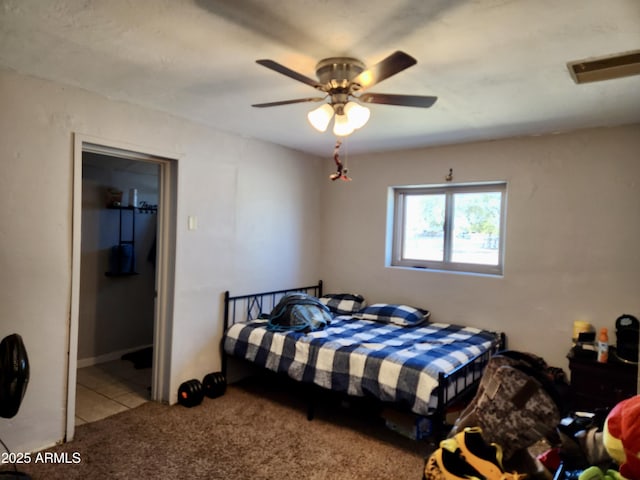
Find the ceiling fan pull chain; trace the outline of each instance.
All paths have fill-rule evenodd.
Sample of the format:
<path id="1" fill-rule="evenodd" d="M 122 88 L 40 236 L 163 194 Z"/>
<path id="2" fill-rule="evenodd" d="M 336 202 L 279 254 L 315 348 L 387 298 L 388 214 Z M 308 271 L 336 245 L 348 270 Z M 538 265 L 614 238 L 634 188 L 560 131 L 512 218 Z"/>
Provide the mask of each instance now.
<path id="1" fill-rule="evenodd" d="M 346 167 L 346 163 L 341 162 L 339 156 L 339 151 L 342 141 L 337 137 L 334 151 L 333 158 L 337 168 L 336 172 L 331 174 L 329 178 L 333 181 L 340 179 L 344 181 L 351 181 L 351 178 L 347 176 L 348 170 Z"/>

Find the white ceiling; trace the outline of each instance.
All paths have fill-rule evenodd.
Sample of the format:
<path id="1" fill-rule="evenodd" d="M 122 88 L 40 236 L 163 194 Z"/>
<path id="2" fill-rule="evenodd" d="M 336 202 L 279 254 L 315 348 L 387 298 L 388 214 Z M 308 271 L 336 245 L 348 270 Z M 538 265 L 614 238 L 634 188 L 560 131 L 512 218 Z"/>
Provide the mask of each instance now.
<path id="1" fill-rule="evenodd" d="M 324 156 L 332 153 L 334 140 L 330 131 L 320 135 L 307 124 L 306 113 L 317 105 L 309 103 L 257 109 L 250 104 L 315 96 L 315 89 L 254 63 L 256 59 L 269 58 L 314 79 L 317 61 L 330 56 L 352 56 L 371 66 L 398 49 L 415 57 L 419 63 L 373 87 L 374 92 L 439 96 L 431 109 L 371 105 L 371 121 L 344 143 L 349 153 L 357 153 L 573 130 L 579 128 L 640 122 L 640 76 L 576 86 L 565 64 L 570 61 L 640 49 L 640 0 L 121 0 L 0 0 L 0 67 L 87 89 L 108 97 L 166 111 L 220 129 Z"/>

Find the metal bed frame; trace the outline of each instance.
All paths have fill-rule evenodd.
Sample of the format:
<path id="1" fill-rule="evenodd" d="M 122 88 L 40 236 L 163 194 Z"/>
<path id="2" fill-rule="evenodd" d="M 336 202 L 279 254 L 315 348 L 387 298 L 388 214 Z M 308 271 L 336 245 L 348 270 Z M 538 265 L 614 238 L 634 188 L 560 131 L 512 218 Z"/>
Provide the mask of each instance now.
<path id="1" fill-rule="evenodd" d="M 285 294 L 295 292 L 307 293 L 316 297 L 321 297 L 323 293 L 323 281 L 320 279 L 316 285 L 280 290 L 235 296 L 231 297 L 229 291 L 224 291 L 224 328 L 223 332 L 226 332 L 230 326 L 236 323 L 257 319 L 261 313 L 269 313 L 278 302 Z M 221 344 L 222 356 L 222 372 L 227 378 L 227 356 Z M 224 336 L 221 341 L 224 342 Z"/>
<path id="2" fill-rule="evenodd" d="M 498 340 L 490 350 L 478 355 L 449 373 L 440 372 L 438 376 L 438 386 L 435 391 L 437 402 L 434 412 L 427 416 L 432 422 L 432 436 L 438 439 L 442 438 L 447 434 L 446 417 L 447 408 L 459 401 L 468 398 L 476 390 L 485 367 L 492 355 L 506 347 L 506 338 L 503 332 L 498 334 Z M 269 313 L 284 294 L 294 292 L 300 292 L 319 297 L 323 295 L 323 282 L 321 280 L 315 285 L 235 296 L 231 296 L 229 291 L 224 292 L 224 332 L 233 324 L 256 319 L 263 313 Z M 227 354 L 222 347 L 222 373 L 227 376 Z M 308 407 L 308 419 L 312 421 L 314 414 L 313 395 L 310 395 L 310 401 Z"/>

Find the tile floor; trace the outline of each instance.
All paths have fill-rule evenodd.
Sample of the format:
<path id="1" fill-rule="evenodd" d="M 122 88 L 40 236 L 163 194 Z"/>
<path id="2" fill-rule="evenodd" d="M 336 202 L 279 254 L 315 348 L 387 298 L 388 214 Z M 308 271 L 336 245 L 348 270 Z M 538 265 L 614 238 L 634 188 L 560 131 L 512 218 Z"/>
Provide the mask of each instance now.
<path id="1" fill-rule="evenodd" d="M 76 407 L 76 426 L 85 423 L 93 422 L 140 405 L 150 400 L 151 368 L 136 370 L 131 361 L 118 360 L 78 369 L 77 374 Z"/>

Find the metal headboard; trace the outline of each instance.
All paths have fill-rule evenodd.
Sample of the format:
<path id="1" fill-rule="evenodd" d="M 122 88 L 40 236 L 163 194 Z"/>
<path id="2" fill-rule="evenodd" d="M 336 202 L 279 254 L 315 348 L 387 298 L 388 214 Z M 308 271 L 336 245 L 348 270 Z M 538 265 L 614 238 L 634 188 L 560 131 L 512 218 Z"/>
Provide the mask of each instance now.
<path id="1" fill-rule="evenodd" d="M 242 295 L 236 296 L 231 296 L 229 291 L 224 291 L 224 333 L 232 324 L 240 322 L 249 321 L 257 318 L 262 313 L 269 313 L 273 308 L 285 294 L 295 292 L 307 293 L 314 296 L 318 297 L 322 296 L 323 288 L 323 283 L 320 279 L 316 285 L 307 286 Z M 221 345 L 222 363 L 222 371 L 225 376 L 227 375 L 227 355 Z"/>
<path id="2" fill-rule="evenodd" d="M 224 292 L 224 327 L 225 331 L 229 327 L 235 323 L 253 320 L 263 313 L 269 313 L 282 297 L 287 293 L 298 292 L 306 293 L 318 297 L 322 296 L 323 283 L 320 279 L 316 285 L 307 286 L 242 295 L 236 296 L 231 296 L 229 291 Z"/>

